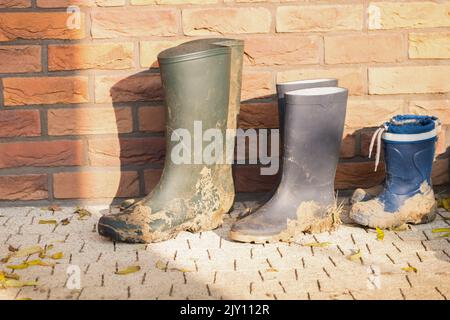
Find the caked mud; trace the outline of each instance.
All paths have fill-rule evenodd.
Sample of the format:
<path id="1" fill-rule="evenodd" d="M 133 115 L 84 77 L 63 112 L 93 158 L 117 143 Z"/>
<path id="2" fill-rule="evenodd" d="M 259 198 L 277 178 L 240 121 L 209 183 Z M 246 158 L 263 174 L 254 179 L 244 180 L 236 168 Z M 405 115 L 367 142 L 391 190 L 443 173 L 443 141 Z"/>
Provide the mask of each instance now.
<path id="1" fill-rule="evenodd" d="M 406 223 L 417 224 L 431 222 L 435 217 L 437 208 L 433 190 L 425 180 L 421 185 L 419 193 L 406 200 L 397 212 L 385 212 L 383 203 L 381 203 L 378 199 L 374 199 L 367 201 L 358 202 L 353 205 L 350 212 L 350 218 L 359 224 L 373 228 L 389 228 L 401 226 Z"/>
<path id="2" fill-rule="evenodd" d="M 105 225 L 99 225 L 99 231 L 103 228 L 111 228 L 110 232 L 115 235 L 115 240 L 137 243 L 145 243 L 158 242 L 170 239 L 176 236 L 179 232 L 184 231 L 196 232 L 212 230 L 220 226 L 223 222 L 223 215 L 228 212 L 233 203 L 234 195 L 233 185 L 227 186 L 222 183 L 219 188 L 215 183 L 220 175 L 220 172 L 228 169 L 224 164 L 215 169 L 215 173 L 213 177 L 211 168 L 205 167 L 200 171 L 200 177 L 196 183 L 190 197 L 184 198 L 175 198 L 166 203 L 163 210 L 155 211 L 152 210 L 152 194 L 118 214 L 114 216 L 116 228 L 111 224 Z"/>
<path id="3" fill-rule="evenodd" d="M 286 224 L 286 229 L 279 233 L 270 235 L 251 235 L 234 231 L 230 231 L 230 238 L 237 241 L 244 242 L 265 243 L 280 242 L 292 242 L 296 237 L 302 233 L 320 233 L 335 230 L 341 223 L 340 216 L 343 210 L 343 204 L 336 204 L 326 207 L 321 206 L 313 201 L 307 201 L 302 203 L 297 207 L 296 214 L 296 219 L 287 219 Z"/>

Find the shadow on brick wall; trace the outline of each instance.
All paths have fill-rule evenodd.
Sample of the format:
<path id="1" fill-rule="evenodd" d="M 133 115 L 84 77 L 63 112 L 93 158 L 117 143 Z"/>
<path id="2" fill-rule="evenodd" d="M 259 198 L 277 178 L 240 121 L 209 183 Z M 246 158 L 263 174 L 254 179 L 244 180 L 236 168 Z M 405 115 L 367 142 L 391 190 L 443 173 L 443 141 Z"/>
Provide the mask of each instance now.
<path id="1" fill-rule="evenodd" d="M 165 155 L 165 114 L 164 99 L 160 76 L 157 69 L 152 69 L 135 74 L 121 80 L 113 85 L 110 90 L 117 123 L 120 152 L 120 161 L 121 177 L 116 198 L 142 197 L 150 192 L 158 183 L 164 163 Z M 345 130 L 341 150 L 341 157 L 336 174 L 335 186 L 343 196 L 349 195 L 353 189 L 371 187 L 383 182 L 385 174 L 382 156 L 378 171 L 374 172 L 374 159 L 368 159 L 368 152 L 370 140 L 376 128 L 369 127 L 355 130 Z M 264 199 L 272 193 L 279 180 L 279 175 L 269 176 L 260 175 L 260 164 L 234 164 L 233 171 L 238 199 Z M 238 122 L 239 127 L 245 129 L 253 128 L 257 129 L 268 128 L 278 128 L 278 114 L 275 96 L 265 96 L 250 99 L 241 102 L 241 111 Z M 448 158 L 450 152 L 443 150 L 445 146 L 445 140 L 442 148 L 438 147 L 437 160 L 434 165 L 433 177 L 436 185 L 445 185 L 449 183 L 448 170 L 449 163 Z M 132 130 L 122 130 L 123 123 L 127 121 L 127 114 L 126 109 L 130 109 L 133 120 Z M 245 157 L 248 163 L 248 145 Z"/>

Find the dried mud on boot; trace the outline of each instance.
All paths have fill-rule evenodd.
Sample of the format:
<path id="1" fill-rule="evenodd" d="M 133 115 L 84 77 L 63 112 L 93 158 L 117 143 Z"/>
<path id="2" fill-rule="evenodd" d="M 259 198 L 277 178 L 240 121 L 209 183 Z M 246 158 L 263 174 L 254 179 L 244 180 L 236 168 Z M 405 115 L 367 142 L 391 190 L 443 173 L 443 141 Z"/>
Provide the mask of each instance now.
<path id="1" fill-rule="evenodd" d="M 344 203 L 337 204 L 337 202 L 329 207 L 325 208 L 312 201 L 307 201 L 300 204 L 297 209 L 296 212 L 297 219 L 287 219 L 287 228 L 283 231 L 274 235 L 261 236 L 244 234 L 237 232 L 230 232 L 230 238 L 233 240 L 242 242 L 257 243 L 292 242 L 294 238 L 303 233 L 320 233 L 334 230 L 342 223 L 340 217 L 344 209 Z"/>
<path id="2" fill-rule="evenodd" d="M 384 205 L 377 199 L 355 203 L 352 207 L 350 213 L 350 218 L 359 224 L 373 228 L 377 227 L 383 229 L 397 227 L 406 223 L 415 224 L 427 223 L 433 221 L 436 215 L 437 207 L 433 190 L 425 180 L 420 187 L 420 192 L 405 201 L 398 211 L 394 212 L 385 212 Z"/>

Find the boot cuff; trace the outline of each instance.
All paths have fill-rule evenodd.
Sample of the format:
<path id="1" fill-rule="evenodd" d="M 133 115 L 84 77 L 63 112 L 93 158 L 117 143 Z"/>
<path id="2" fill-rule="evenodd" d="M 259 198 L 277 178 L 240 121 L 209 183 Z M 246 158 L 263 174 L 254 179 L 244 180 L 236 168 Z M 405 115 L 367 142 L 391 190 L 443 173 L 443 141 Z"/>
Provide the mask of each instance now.
<path id="1" fill-rule="evenodd" d="M 401 134 L 416 134 L 429 132 L 437 128 L 438 123 L 438 119 L 433 116 L 411 115 L 398 115 L 394 117 L 390 120 L 391 121 L 384 123 L 388 133 Z"/>

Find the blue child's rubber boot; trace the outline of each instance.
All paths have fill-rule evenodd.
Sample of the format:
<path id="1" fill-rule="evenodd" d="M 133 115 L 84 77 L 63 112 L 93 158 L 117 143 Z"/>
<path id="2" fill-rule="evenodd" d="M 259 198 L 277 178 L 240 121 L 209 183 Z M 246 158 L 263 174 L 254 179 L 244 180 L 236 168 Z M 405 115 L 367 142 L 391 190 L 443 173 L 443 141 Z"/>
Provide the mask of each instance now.
<path id="1" fill-rule="evenodd" d="M 379 161 L 381 140 L 384 144 L 384 153 L 386 169 L 386 178 L 383 190 L 375 190 L 371 193 L 361 189 L 356 190 L 352 198 L 353 205 L 350 211 L 350 217 L 358 224 L 374 228 L 392 228 L 408 223 L 416 224 L 430 222 L 435 218 L 436 205 L 431 182 L 431 173 L 435 150 L 435 144 L 440 126 L 437 118 L 429 116 L 404 115 L 394 117 L 381 128 L 375 132 L 370 146 L 372 150 L 376 139 L 378 143 L 375 171 Z"/>

